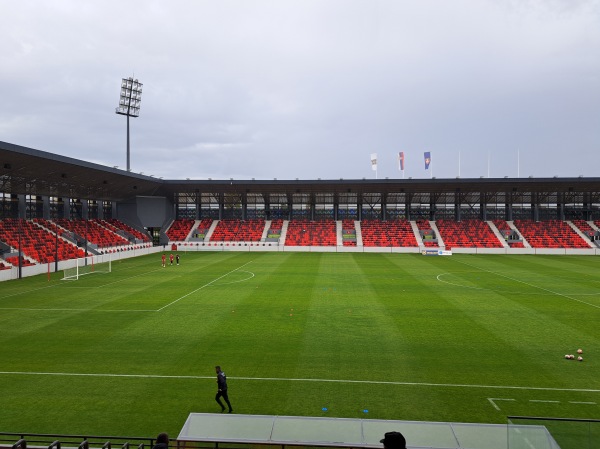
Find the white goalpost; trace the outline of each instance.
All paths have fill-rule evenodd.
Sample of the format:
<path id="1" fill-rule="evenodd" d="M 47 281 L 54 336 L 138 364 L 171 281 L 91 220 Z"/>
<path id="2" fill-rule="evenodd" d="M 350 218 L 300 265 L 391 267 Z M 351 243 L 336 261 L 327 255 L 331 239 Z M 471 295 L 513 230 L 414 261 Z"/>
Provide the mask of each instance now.
<path id="1" fill-rule="evenodd" d="M 75 259 L 75 267 L 67 268 L 63 270 L 63 278 L 60 280 L 78 280 L 80 276 L 98 273 L 109 273 L 112 271 L 111 256 L 109 253 L 108 255 L 98 256 L 89 256 L 82 258 Z"/>

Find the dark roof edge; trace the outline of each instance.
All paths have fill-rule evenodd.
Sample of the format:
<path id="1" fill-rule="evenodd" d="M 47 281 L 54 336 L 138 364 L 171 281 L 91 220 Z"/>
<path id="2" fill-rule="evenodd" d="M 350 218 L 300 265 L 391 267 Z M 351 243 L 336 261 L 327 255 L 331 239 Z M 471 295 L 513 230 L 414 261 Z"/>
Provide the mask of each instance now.
<path id="1" fill-rule="evenodd" d="M 69 157 L 18 145 L 2 141 L 0 141 L 0 148 L 6 150 L 15 152 L 24 155 L 45 159 L 52 160 L 57 162 L 81 166 L 87 168 L 108 172 L 112 174 L 130 176 L 136 178 L 158 182 L 163 181 L 158 178 L 140 174 L 103 165 Z"/>

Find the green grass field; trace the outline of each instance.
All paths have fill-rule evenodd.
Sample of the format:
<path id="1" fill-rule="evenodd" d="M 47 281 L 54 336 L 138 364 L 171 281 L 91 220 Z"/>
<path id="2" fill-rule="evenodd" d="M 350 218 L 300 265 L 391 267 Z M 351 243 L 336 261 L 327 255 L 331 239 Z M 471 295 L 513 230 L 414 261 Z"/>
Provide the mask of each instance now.
<path id="1" fill-rule="evenodd" d="M 161 267 L 160 254 L 113 262 L 113 273 L 87 275 L 76 281 L 60 281 L 58 273 L 49 282 L 45 276 L 0 283 L 0 431 L 11 432 L 152 436 L 163 430 L 176 437 L 189 412 L 218 412 L 214 366 L 220 364 L 228 376 L 230 397 L 235 413 L 492 423 L 505 423 L 507 415 L 596 418 L 600 415 L 600 258 L 561 256 L 476 256 L 426 257 L 414 254 L 220 253 L 182 253 L 181 266 Z M 563 359 L 580 348 L 584 349 L 583 363 Z"/>

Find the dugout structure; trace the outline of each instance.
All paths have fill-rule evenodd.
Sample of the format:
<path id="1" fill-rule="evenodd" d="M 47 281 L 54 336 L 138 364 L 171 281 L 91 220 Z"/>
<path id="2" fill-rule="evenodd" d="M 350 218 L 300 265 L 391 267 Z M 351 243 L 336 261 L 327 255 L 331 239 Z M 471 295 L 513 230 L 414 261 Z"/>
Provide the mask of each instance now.
<path id="1" fill-rule="evenodd" d="M 249 449 L 259 447 L 277 447 L 281 449 L 291 446 L 298 446 L 306 448 L 350 448 L 379 449 L 383 446 L 380 441 L 386 432 L 399 431 L 405 436 L 408 448 L 453 449 L 472 448 L 501 449 L 523 449 L 517 436 L 520 432 L 540 442 L 535 449 L 558 449 L 552 437 L 544 426 L 527 424 L 522 425 L 510 424 L 510 435 L 508 425 L 414 421 L 288 416 L 256 415 L 231 415 L 200 413 L 190 413 L 177 438 L 177 449 L 196 449 L 214 447 L 238 447 Z"/>

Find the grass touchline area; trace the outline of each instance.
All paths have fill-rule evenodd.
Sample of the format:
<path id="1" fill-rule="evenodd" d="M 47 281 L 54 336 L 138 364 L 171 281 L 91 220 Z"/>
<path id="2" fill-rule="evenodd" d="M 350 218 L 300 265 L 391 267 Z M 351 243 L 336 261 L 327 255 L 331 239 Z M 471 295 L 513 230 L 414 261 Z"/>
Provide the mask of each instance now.
<path id="1" fill-rule="evenodd" d="M 370 384 L 393 385 L 424 386 L 470 388 L 503 389 L 530 390 L 559 391 L 586 392 L 600 392 L 600 389 L 547 388 L 543 387 L 512 386 L 504 385 L 485 385 L 447 384 L 415 382 L 385 381 L 359 380 L 335 379 L 286 378 L 260 377 L 239 377 L 228 376 L 228 380 L 270 381 L 297 382 L 318 382 Z M 86 373 L 43 372 L 6 372 L 0 371 L 0 375 L 9 375 L 68 376 L 101 377 L 145 378 L 168 379 L 213 379 L 214 376 L 167 375 L 139 374 Z M 582 404 L 597 404 L 594 402 L 571 402 Z M 540 401 L 532 400 L 532 402 L 546 402 Z"/>

